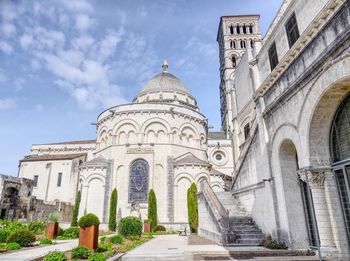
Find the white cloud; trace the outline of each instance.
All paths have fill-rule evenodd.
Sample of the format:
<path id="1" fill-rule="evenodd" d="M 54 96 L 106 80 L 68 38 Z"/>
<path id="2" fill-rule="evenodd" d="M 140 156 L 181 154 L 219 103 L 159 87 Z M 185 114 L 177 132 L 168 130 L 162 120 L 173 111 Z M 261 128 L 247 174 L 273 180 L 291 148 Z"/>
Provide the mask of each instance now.
<path id="1" fill-rule="evenodd" d="M 3 70 L 0 68 L 0 84 L 2 82 L 6 82 L 7 80 L 7 79 L 6 75 L 5 75 Z"/>
<path id="2" fill-rule="evenodd" d="M 12 46 L 7 43 L 8 42 L 2 41 L 0 43 L 0 50 L 9 55 L 10 54 L 14 51 L 13 50 Z"/>
<path id="3" fill-rule="evenodd" d="M 76 19 L 75 26 L 77 30 L 81 31 L 85 31 L 89 29 L 93 24 L 94 23 L 93 19 L 91 19 L 89 15 L 85 14 L 78 14 L 76 17 Z"/>
<path id="4" fill-rule="evenodd" d="M 85 12 L 89 13 L 93 12 L 93 7 L 88 1 L 82 0 L 73 0 L 75 1 L 70 0 L 66 0 L 60 1 L 62 0 L 57 0 L 58 3 L 63 5 L 67 10 L 74 12 Z"/>
<path id="5" fill-rule="evenodd" d="M 24 86 L 25 80 L 23 78 L 19 78 L 15 80 L 14 85 L 16 91 L 19 91 L 23 89 L 23 84 Z"/>
<path id="6" fill-rule="evenodd" d="M 33 39 L 32 35 L 27 34 L 23 34 L 20 38 L 20 44 L 22 48 L 27 49 L 29 45 L 31 45 L 33 41 Z"/>
<path id="7" fill-rule="evenodd" d="M 16 107 L 16 103 L 14 99 L 8 98 L 3 98 L 5 99 L 0 99 L 0 110 L 4 110 L 11 109 Z"/>
<path id="8" fill-rule="evenodd" d="M 9 37 L 15 34 L 16 34 L 16 30 L 15 26 L 11 23 L 3 23 L 1 26 L 1 30 L 4 36 Z"/>

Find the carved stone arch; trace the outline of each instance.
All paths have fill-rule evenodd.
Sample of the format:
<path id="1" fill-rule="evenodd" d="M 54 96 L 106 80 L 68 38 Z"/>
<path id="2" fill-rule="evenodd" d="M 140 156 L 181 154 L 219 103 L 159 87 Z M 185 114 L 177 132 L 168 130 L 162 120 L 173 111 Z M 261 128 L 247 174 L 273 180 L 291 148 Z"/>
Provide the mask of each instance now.
<path id="1" fill-rule="evenodd" d="M 188 143 L 188 145 L 195 146 L 197 146 L 199 142 L 199 135 L 197 130 L 193 125 L 189 124 L 184 124 L 181 128 L 181 136 L 182 142 Z"/>
<path id="2" fill-rule="evenodd" d="M 146 133 L 146 132 L 151 125 L 155 123 L 159 124 L 163 126 L 166 133 L 170 133 L 171 127 L 169 123 L 163 119 L 158 117 L 154 117 L 154 118 L 149 119 L 142 124 L 141 131 L 142 133 Z"/>
<path id="3" fill-rule="evenodd" d="M 224 190 L 222 186 L 223 185 L 218 182 L 215 182 L 211 184 L 211 187 L 214 192 L 219 192 Z"/>
<path id="4" fill-rule="evenodd" d="M 305 158 L 305 162 L 302 163 L 302 166 L 306 166 L 310 165 L 315 166 L 325 166 L 330 164 L 331 155 L 329 148 L 329 138 L 334 115 L 343 100 L 350 92 L 350 55 L 347 55 L 340 57 L 329 64 L 326 70 L 319 74 L 306 94 L 298 118 L 298 126 L 303 145 L 306 148 L 305 153 L 302 158 Z"/>
<path id="5" fill-rule="evenodd" d="M 132 126 L 133 130 L 134 128 L 135 133 L 138 133 L 140 129 L 140 128 L 139 124 L 135 121 L 131 119 L 125 119 L 118 122 L 113 126 L 112 130 L 113 130 L 112 132 L 114 135 L 118 135 L 118 131 L 119 133 L 121 129 L 126 126 Z"/>
<path id="6" fill-rule="evenodd" d="M 86 178 L 85 181 L 86 179 L 86 184 L 89 184 L 92 179 L 99 179 L 103 182 L 105 182 L 105 177 L 103 175 L 96 173 L 91 173 L 93 174 L 89 174 Z"/>
<path id="7" fill-rule="evenodd" d="M 179 129 L 181 134 L 185 128 L 187 128 L 192 129 L 192 130 L 195 134 L 197 138 L 199 137 L 199 133 L 197 128 L 192 124 L 187 122 L 187 123 L 182 124 Z"/>
<path id="8" fill-rule="evenodd" d="M 176 175 L 174 183 L 176 184 L 174 185 L 178 184 L 179 181 L 184 178 L 189 180 L 191 184 L 193 181 L 194 183 L 194 180 L 192 176 L 188 173 L 184 172 L 179 173 L 178 175 Z"/>
<path id="9" fill-rule="evenodd" d="M 129 144 L 133 144 L 137 143 L 137 135 L 134 130 L 129 130 L 127 136 L 127 141 Z"/>
<path id="10" fill-rule="evenodd" d="M 180 142 L 180 134 L 179 129 L 175 128 L 172 128 L 171 133 L 171 142 L 174 144 L 179 144 Z"/>
<path id="11" fill-rule="evenodd" d="M 199 188 L 199 184 L 201 180 L 206 179 L 210 184 L 210 175 L 207 173 L 201 172 L 203 173 L 198 174 L 195 179 L 195 182 L 197 186 L 197 188 Z"/>
<path id="12" fill-rule="evenodd" d="M 106 134 L 108 132 L 108 128 L 105 126 L 101 127 L 98 131 L 97 135 L 98 139 L 102 136 L 100 135 L 105 132 Z"/>

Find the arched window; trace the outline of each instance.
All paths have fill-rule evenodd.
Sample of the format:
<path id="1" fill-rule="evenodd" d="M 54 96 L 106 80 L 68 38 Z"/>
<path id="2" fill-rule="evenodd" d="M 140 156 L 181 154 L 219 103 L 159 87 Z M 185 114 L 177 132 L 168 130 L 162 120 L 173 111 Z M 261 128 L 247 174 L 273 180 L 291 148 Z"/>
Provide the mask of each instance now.
<path id="1" fill-rule="evenodd" d="M 240 26 L 238 25 L 237 24 L 236 29 L 237 34 L 240 34 Z"/>
<path id="2" fill-rule="evenodd" d="M 249 26 L 249 33 L 252 34 L 253 32 L 253 25 L 251 23 Z"/>
<path id="3" fill-rule="evenodd" d="M 136 159 L 130 166 L 129 190 L 129 195 L 128 199 L 129 203 L 136 202 L 142 203 L 146 203 L 148 198 L 149 173 L 149 166 L 147 162 L 145 160 L 141 159 Z"/>
<path id="4" fill-rule="evenodd" d="M 254 46 L 254 41 L 252 40 L 250 40 L 250 46 L 253 50 Z"/>
<path id="5" fill-rule="evenodd" d="M 339 109 L 337 113 L 333 122 L 331 134 L 331 146 L 333 162 L 336 162 L 348 159 L 350 159 L 350 95 L 343 103 Z"/>
<path id="6" fill-rule="evenodd" d="M 245 40 L 241 40 L 240 44 L 241 48 L 246 48 L 246 41 Z"/>
<path id="7" fill-rule="evenodd" d="M 235 68 L 237 64 L 237 61 L 235 56 L 232 56 L 231 60 L 232 62 L 232 67 Z"/>
<path id="8" fill-rule="evenodd" d="M 341 202 L 343 214 L 345 220 L 346 226 L 346 231 L 348 238 L 350 235 L 350 213 L 349 209 L 350 203 L 350 192 L 348 188 L 350 187 L 350 177 L 349 173 L 350 169 L 350 96 L 348 96 L 339 108 L 333 121 L 330 140 L 332 158 L 333 162 L 333 173 L 335 176 L 337 184 L 339 196 Z"/>
<path id="9" fill-rule="evenodd" d="M 234 34 L 234 29 L 233 25 L 230 25 L 229 30 L 230 30 L 230 34 Z"/>
<path id="10" fill-rule="evenodd" d="M 230 40 L 230 48 L 232 49 L 236 49 L 236 44 L 235 40 Z"/>
<path id="11" fill-rule="evenodd" d="M 247 33 L 246 26 L 247 25 L 243 25 L 243 34 L 246 34 Z"/>

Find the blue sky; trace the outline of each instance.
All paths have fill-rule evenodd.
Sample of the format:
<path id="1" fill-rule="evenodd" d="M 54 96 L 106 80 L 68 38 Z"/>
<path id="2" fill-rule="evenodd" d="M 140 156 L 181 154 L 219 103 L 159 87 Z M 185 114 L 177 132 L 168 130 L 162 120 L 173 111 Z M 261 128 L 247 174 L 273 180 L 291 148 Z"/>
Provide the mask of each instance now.
<path id="1" fill-rule="evenodd" d="M 264 35 L 283 0 L 250 0 L 244 1 L 230 0 L 148 0 L 108 1 L 52 0 L 42 1 L 16 0 L 12 1 L 0 0 L 0 149 L 0 173 L 17 176 L 18 162 L 23 156 L 30 154 L 31 144 L 37 144 L 69 140 L 94 139 L 96 130 L 92 125 L 100 111 L 110 106 L 131 101 L 144 84 L 155 74 L 160 72 L 163 58 L 167 58 L 169 63 L 169 71 L 181 79 L 196 98 L 202 111 L 216 130 L 220 130 L 219 93 L 219 66 L 216 36 L 220 16 L 239 14 L 260 14 L 261 31 Z"/>

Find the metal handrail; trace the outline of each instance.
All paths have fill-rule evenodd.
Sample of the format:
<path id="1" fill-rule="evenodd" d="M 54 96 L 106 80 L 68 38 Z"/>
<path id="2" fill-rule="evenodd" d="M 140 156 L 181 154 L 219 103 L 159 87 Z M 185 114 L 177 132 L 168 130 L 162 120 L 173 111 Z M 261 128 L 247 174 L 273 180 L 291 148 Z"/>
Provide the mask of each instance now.
<path id="1" fill-rule="evenodd" d="M 200 187 L 202 192 L 206 197 L 211 206 L 213 207 L 215 212 L 219 215 L 219 219 L 218 221 L 222 223 L 227 230 L 229 227 L 229 215 L 228 211 L 222 204 L 210 186 L 207 180 L 203 179 L 200 183 Z"/>

